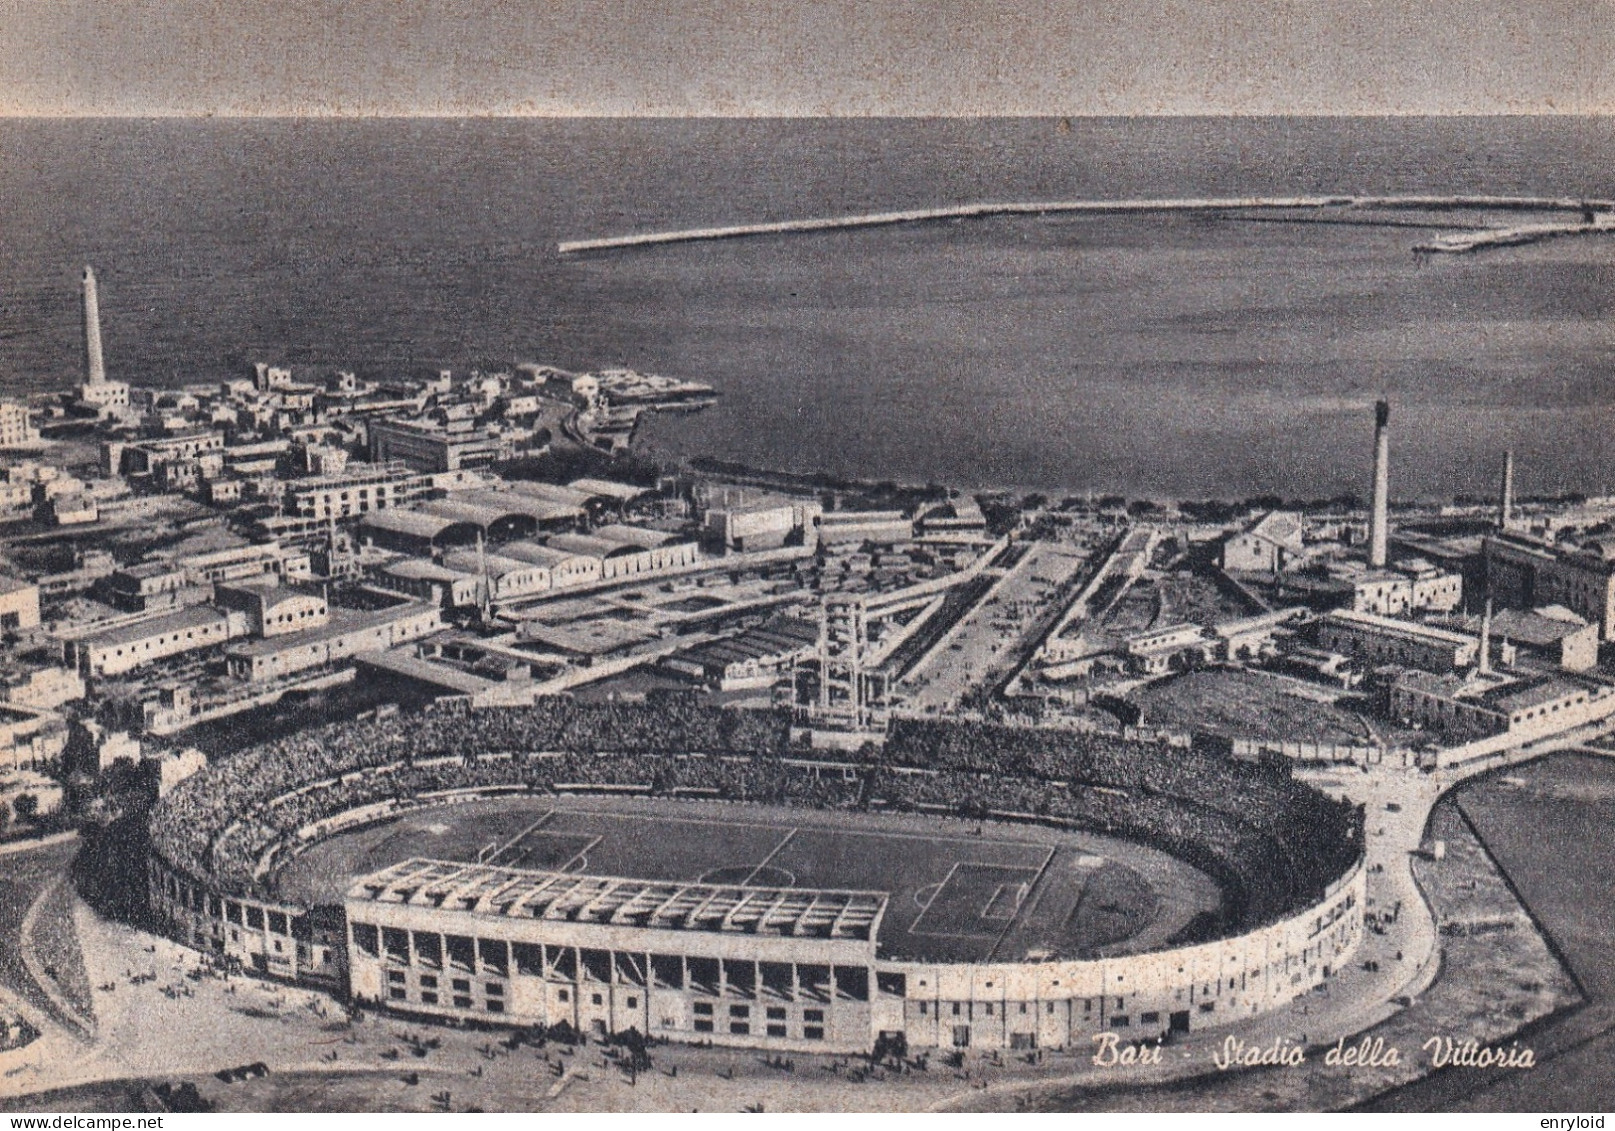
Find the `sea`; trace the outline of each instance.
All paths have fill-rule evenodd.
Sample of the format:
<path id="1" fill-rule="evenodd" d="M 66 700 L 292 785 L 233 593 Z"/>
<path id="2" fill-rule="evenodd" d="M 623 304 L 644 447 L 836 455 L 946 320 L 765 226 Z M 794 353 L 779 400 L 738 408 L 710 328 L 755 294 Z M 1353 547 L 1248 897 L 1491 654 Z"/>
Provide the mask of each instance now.
<path id="1" fill-rule="evenodd" d="M 1392 399 L 1393 496 L 1412 500 L 1492 492 L 1504 448 L 1515 449 L 1522 493 L 1615 492 L 1615 236 L 1570 238 L 1464 256 L 1414 257 L 1426 221 L 1338 223 L 1211 214 L 1009 217 L 672 245 L 561 257 L 557 242 L 654 230 L 1004 200 L 1316 194 L 1491 194 L 1615 198 L 1615 120 L 1540 118 L 837 120 L 0 120 L 0 394 L 63 388 L 78 378 L 77 277 L 86 262 L 98 270 L 108 371 L 135 384 L 177 385 L 239 375 L 254 361 L 383 376 L 541 361 L 577 369 L 623 366 L 714 384 L 721 403 L 697 416 L 659 416 L 641 430 L 646 452 L 668 459 L 702 455 L 786 470 L 973 487 L 1177 498 L 1367 494 L 1372 400 Z"/>

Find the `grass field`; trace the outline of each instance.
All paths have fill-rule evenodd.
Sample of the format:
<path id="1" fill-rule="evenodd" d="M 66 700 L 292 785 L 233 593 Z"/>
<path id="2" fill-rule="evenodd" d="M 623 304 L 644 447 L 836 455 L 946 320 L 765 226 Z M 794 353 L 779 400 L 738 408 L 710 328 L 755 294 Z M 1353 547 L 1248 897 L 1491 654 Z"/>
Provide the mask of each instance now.
<path id="1" fill-rule="evenodd" d="M 1012 825 L 699 803 L 586 797 L 582 798 L 510 798 L 420 810 L 382 825 L 345 833 L 313 847 L 285 866 L 275 879 L 281 896 L 304 903 L 338 902 L 352 878 L 410 857 L 490 862 L 513 867 L 675 881 L 875 891 L 890 895 L 878 937 L 884 956 L 913 960 L 972 961 L 1084 956 L 1145 945 L 1202 910 L 1215 910 L 1221 898 L 1204 875 L 1162 853 L 1128 842 Z"/>

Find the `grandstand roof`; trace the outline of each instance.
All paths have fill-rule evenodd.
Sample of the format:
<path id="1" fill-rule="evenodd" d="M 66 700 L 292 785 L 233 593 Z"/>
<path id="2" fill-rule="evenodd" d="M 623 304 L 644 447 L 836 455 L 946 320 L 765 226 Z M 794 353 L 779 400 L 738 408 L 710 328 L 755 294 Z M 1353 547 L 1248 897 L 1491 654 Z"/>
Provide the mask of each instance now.
<path id="1" fill-rule="evenodd" d="M 406 904 L 505 917 L 569 921 L 673 930 L 872 941 L 888 901 L 887 893 L 666 882 L 456 863 L 417 858 L 404 861 L 359 879 L 347 890 L 348 901 Z"/>

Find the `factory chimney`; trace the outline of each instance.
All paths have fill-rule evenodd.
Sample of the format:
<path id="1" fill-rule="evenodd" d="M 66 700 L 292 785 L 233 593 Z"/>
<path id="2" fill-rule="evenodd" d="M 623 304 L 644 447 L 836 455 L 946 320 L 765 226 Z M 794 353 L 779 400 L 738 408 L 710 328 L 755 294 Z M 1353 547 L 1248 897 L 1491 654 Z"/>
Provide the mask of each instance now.
<path id="1" fill-rule="evenodd" d="M 1388 458 L 1388 426 L 1390 409 L 1388 401 L 1381 400 L 1376 403 L 1374 478 L 1370 527 L 1370 542 L 1369 563 L 1372 568 L 1383 569 L 1387 562 L 1389 475 Z"/>
<path id="2" fill-rule="evenodd" d="M 1490 661 L 1490 645 L 1492 622 L 1493 604 L 1492 599 L 1488 598 L 1485 605 L 1480 635 L 1477 674 L 1481 676 L 1489 676 L 1492 672 Z"/>
<path id="3" fill-rule="evenodd" d="M 82 309 L 84 336 L 84 381 L 86 385 L 93 386 L 103 384 L 106 378 L 103 359 L 96 276 L 91 266 L 85 266 L 82 281 Z"/>
<path id="4" fill-rule="evenodd" d="M 1505 451 L 1499 506 L 1498 527 L 1499 531 L 1506 531 L 1512 516 L 1512 506 L 1514 487 L 1514 454 L 1512 450 Z"/>

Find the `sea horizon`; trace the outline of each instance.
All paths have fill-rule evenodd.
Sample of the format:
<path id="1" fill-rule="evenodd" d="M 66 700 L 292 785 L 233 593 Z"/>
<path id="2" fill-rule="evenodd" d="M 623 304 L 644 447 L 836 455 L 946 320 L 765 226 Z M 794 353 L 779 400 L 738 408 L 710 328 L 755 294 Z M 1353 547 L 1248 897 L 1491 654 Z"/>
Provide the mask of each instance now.
<path id="1" fill-rule="evenodd" d="M 844 118 L 0 118 L 0 213 L 13 237 L 0 252 L 0 388 L 12 395 L 64 387 L 77 379 L 76 276 L 86 262 L 101 274 L 109 372 L 137 384 L 172 385 L 239 374 L 253 361 L 380 373 L 541 361 L 578 369 L 623 365 L 716 385 L 721 402 L 700 416 L 655 418 L 643 432 L 648 452 L 674 458 L 704 455 L 786 470 L 1057 492 L 1162 497 L 1329 496 L 1366 489 L 1367 405 L 1393 399 L 1399 498 L 1443 498 L 1488 490 L 1504 446 L 1516 448 L 1522 492 L 1610 492 L 1614 265 L 1607 236 L 1414 262 L 1414 230 L 1205 217 L 1009 218 L 651 248 L 564 259 L 556 243 L 646 230 L 1003 200 L 1322 193 L 1460 193 L 1615 198 L 1615 127 L 1608 118 L 1515 116 Z"/>

